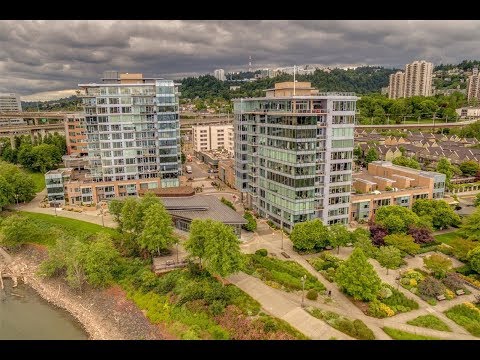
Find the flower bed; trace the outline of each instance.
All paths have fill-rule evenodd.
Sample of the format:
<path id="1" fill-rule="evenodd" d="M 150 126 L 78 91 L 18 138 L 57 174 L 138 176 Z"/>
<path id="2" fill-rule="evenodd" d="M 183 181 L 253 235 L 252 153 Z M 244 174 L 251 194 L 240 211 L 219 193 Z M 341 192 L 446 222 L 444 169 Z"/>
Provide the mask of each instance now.
<path id="1" fill-rule="evenodd" d="M 446 331 L 451 332 L 451 329 L 442 320 L 437 317 L 433 315 L 423 315 L 425 316 L 420 316 L 414 319 L 407 321 L 407 325 L 408 324 L 415 326 L 427 328 L 442 331 Z"/>
<path id="2" fill-rule="evenodd" d="M 307 261 L 318 271 L 330 282 L 334 282 L 336 270 L 343 261 L 340 258 L 333 256 L 330 252 L 326 251 L 321 253 L 318 257 L 308 259 Z"/>
<path id="3" fill-rule="evenodd" d="M 367 315 L 378 318 L 390 317 L 400 313 L 408 312 L 419 308 L 418 303 L 411 299 L 407 298 L 404 294 L 387 284 L 383 284 L 382 288 L 375 300 L 368 302 L 368 307 L 366 311 L 364 311 Z"/>
<path id="4" fill-rule="evenodd" d="M 331 326 L 336 329 L 354 338 L 362 340 L 374 340 L 375 338 L 373 331 L 366 326 L 362 321 L 357 319 L 352 321 L 351 319 L 330 311 L 321 310 L 316 308 L 308 307 L 307 311 L 313 316 L 324 321 Z"/>
<path id="5" fill-rule="evenodd" d="M 463 286 L 459 275 L 455 274 L 450 274 L 441 281 L 432 277 L 425 272 L 419 269 L 410 269 L 402 273 L 400 281 L 401 286 L 424 300 L 433 306 L 437 304 L 437 297 L 444 295 L 446 301 L 457 297 L 455 292 L 458 290 L 462 290 L 467 294 L 471 293 Z"/>
<path id="6" fill-rule="evenodd" d="M 432 337 L 415 334 L 404 331 L 401 330 L 388 327 L 383 327 L 384 332 L 388 334 L 392 339 L 397 340 L 439 340 L 439 338 Z"/>
<path id="7" fill-rule="evenodd" d="M 466 282 L 471 286 L 478 290 L 480 290 L 480 282 L 475 276 L 477 275 L 473 275 L 467 276 L 462 274 L 458 274 L 459 277 L 465 282 Z"/>
<path id="8" fill-rule="evenodd" d="M 302 290 L 301 276 L 306 275 L 305 290 L 309 290 L 312 289 L 322 293 L 325 289 L 325 286 L 315 277 L 307 272 L 302 266 L 294 261 L 284 261 L 269 257 L 265 257 L 254 254 L 246 255 L 247 259 L 244 271 L 251 275 L 259 278 L 267 284 L 272 287 L 287 291 L 291 291 Z"/>

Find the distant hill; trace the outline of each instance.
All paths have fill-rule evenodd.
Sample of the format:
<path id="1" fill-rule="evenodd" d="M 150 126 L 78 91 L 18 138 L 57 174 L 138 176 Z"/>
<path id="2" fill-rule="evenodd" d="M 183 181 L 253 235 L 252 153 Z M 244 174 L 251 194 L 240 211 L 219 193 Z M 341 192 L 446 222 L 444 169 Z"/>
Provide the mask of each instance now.
<path id="1" fill-rule="evenodd" d="M 312 85 L 321 91 L 338 91 L 355 92 L 359 94 L 379 93 L 382 87 L 388 86 L 389 79 L 389 75 L 399 70 L 396 69 L 389 69 L 381 67 L 370 66 L 353 69 L 336 69 L 329 71 L 318 69 L 311 75 L 299 75 L 295 77 L 299 81 L 310 81 Z M 182 80 L 180 89 L 182 98 L 186 98 L 193 99 L 197 97 L 201 99 L 212 98 L 222 98 L 228 100 L 235 97 L 262 96 L 265 94 L 263 90 L 273 87 L 276 82 L 287 81 L 293 81 L 293 75 L 281 74 L 273 78 L 264 78 L 248 82 L 232 82 L 228 81 L 222 82 L 210 75 L 206 75 L 195 78 L 189 77 Z M 240 86 L 240 88 L 232 91 L 229 89 L 231 85 Z"/>
<path id="2" fill-rule="evenodd" d="M 23 111 L 36 111 L 37 109 L 41 111 L 81 111 L 81 99 L 75 95 L 72 96 L 55 100 L 41 101 L 21 101 Z"/>

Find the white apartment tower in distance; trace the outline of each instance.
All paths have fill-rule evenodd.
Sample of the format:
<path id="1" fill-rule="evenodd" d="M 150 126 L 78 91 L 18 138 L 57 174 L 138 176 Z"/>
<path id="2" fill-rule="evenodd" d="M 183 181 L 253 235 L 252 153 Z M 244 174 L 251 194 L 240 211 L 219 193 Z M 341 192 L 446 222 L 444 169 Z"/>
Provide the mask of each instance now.
<path id="1" fill-rule="evenodd" d="M 470 102 L 476 99 L 480 101 L 480 77 L 478 72 L 478 68 L 473 68 L 473 70 L 472 74 L 468 79 L 467 93 L 468 97 L 468 102 Z"/>
<path id="2" fill-rule="evenodd" d="M 120 74 L 115 71 L 105 72 L 101 83 L 78 84 L 85 91 L 82 96 L 86 126 L 90 175 L 91 180 L 95 182 L 112 182 L 130 180 L 142 180 L 147 188 L 162 188 L 179 186 L 179 176 L 181 172 L 179 110 L 178 90 L 173 81 L 155 78 L 145 78 L 142 74 L 130 73 Z"/>
<path id="3" fill-rule="evenodd" d="M 216 69 L 214 72 L 214 76 L 217 80 L 224 81 L 226 80 L 225 73 L 224 69 Z"/>
<path id="4" fill-rule="evenodd" d="M 389 98 L 394 99 L 400 98 L 403 97 L 404 89 L 404 78 L 405 74 L 401 71 L 399 71 L 394 74 L 390 74 L 388 93 Z"/>
<path id="5" fill-rule="evenodd" d="M 432 83 L 433 63 L 422 60 L 420 61 L 415 61 L 409 64 L 406 64 L 404 73 L 400 72 L 390 75 L 389 92 L 389 97 L 394 99 L 402 97 L 423 96 L 432 96 Z"/>
<path id="6" fill-rule="evenodd" d="M 13 93 L 0 93 L 0 112 L 21 112 L 22 108 L 20 98 L 17 94 Z M 21 118 L 12 118 L 10 119 L 0 119 L 0 125 L 9 125 L 22 123 L 25 121 Z"/>
<path id="7" fill-rule="evenodd" d="M 407 64 L 405 68 L 405 74 L 404 97 L 419 96 L 432 96 L 432 83 L 433 63 L 422 60 L 423 61 L 415 61 L 411 64 Z"/>
<path id="8" fill-rule="evenodd" d="M 252 209 L 262 217 L 270 220 L 278 226 L 290 232 L 296 223 L 319 218 L 325 224 L 348 223 L 352 180 L 352 164 L 355 118 L 357 97 L 352 93 L 318 93 L 309 82 L 285 82 L 275 84 L 275 88 L 267 90 L 266 97 L 246 98 L 234 99 L 235 164 L 236 180 L 236 187 L 241 191 L 247 206 Z"/>

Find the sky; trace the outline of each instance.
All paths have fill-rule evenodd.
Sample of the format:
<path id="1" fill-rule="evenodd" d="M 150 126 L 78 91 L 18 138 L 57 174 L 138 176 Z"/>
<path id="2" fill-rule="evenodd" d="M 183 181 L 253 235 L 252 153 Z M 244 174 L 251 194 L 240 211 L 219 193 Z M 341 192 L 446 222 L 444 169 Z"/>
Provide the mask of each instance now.
<path id="1" fill-rule="evenodd" d="M 480 59 L 480 21 L 414 20 L 350 20 L 346 21 L 334 20 L 281 20 L 156 20 L 148 21 L 123 20 L 95 21 L 71 20 L 0 20 L 0 92 L 16 92 L 26 101 L 53 99 L 73 95 L 79 83 L 98 82 L 104 70 L 116 70 L 122 72 L 140 72 L 145 75 L 174 79 L 211 73 L 218 68 L 233 71 L 247 70 L 250 55 L 253 69 L 309 64 L 344 67 L 366 65 L 378 65 L 393 68 L 403 68 L 405 64 L 417 60 L 428 60 L 435 64 L 460 62 L 465 59 Z"/>

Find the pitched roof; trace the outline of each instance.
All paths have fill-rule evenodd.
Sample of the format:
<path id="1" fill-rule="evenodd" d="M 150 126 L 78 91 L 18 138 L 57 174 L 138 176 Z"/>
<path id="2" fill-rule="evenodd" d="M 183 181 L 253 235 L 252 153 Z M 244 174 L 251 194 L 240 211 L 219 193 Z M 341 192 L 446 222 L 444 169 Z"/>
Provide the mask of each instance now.
<path id="1" fill-rule="evenodd" d="M 241 215 L 221 202 L 220 200 L 213 195 L 195 195 L 188 197 L 179 197 L 171 198 L 165 197 L 161 199 L 169 213 L 173 216 L 183 218 L 188 220 L 201 219 L 210 219 L 222 222 L 226 224 L 246 224 L 247 222 Z"/>

